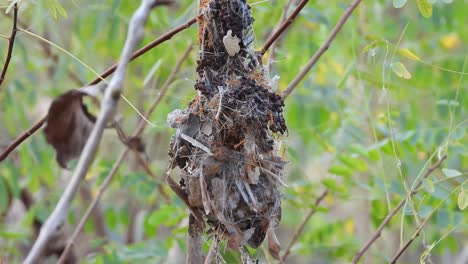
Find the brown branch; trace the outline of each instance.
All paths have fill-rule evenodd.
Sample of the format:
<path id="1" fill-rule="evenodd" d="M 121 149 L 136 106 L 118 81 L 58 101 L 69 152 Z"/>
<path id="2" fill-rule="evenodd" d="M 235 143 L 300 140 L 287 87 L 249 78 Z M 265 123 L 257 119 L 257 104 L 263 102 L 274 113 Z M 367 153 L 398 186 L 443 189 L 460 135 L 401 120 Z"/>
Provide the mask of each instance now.
<path id="1" fill-rule="evenodd" d="M 175 4 L 175 1 L 173 0 L 158 0 L 160 1 L 155 1 L 152 7 L 155 8 L 153 7 L 162 6 L 164 5 L 169 6 Z"/>
<path id="2" fill-rule="evenodd" d="M 5 78 L 6 73 L 8 69 L 9 65 L 12 55 L 16 34 L 18 30 L 17 28 L 18 12 L 18 4 L 16 3 L 13 8 L 14 12 L 13 20 L 13 24 L 11 34 L 9 38 L 9 42 L 7 54 L 0 77 L 0 87 L 3 82 Z"/>
<path id="3" fill-rule="evenodd" d="M 362 0 L 354 0 L 348 7 L 326 40 L 322 45 L 312 57 L 307 64 L 295 78 L 282 93 L 282 97 L 285 98 L 294 90 L 299 83 L 316 63 L 320 58 L 328 49 L 334 39 L 352 13 Z"/>
<path id="4" fill-rule="evenodd" d="M 428 177 L 437 169 L 440 167 L 447 157 L 447 155 L 445 155 L 440 159 L 431 167 L 425 172 L 421 178 L 406 197 L 400 201 L 400 203 L 390 212 L 389 212 L 380 225 L 371 237 L 359 251 L 357 252 L 352 261 L 353 264 L 358 262 L 360 258 L 361 258 L 377 239 L 381 236 L 381 232 L 388 223 L 396 214 L 407 201 L 410 197 L 417 193 L 418 188 L 422 185 L 423 181 Z"/>
<path id="5" fill-rule="evenodd" d="M 107 237 L 109 234 L 108 230 L 103 213 L 100 206 L 99 207 L 99 203 L 94 209 L 92 212 L 93 214 L 93 225 L 95 228 L 95 234 L 100 237 Z M 80 194 L 83 202 L 86 203 L 92 200 L 93 196 L 90 189 L 89 185 L 86 183 L 81 186 L 80 190 Z"/>
<path id="6" fill-rule="evenodd" d="M 263 56 L 270 47 L 278 38 L 283 32 L 287 28 L 289 27 L 300 12 L 308 2 L 310 0 L 302 0 L 298 5 L 294 11 L 292 13 L 281 25 L 277 30 L 272 33 L 264 45 L 260 52 L 261 56 L 262 54 Z"/>
<path id="7" fill-rule="evenodd" d="M 121 153 L 116 161 L 113 166 L 111 170 L 104 180 L 100 186 L 97 194 L 92 201 L 76 227 L 67 245 L 60 258 L 59 263 L 63 263 L 68 253 L 73 245 L 76 238 L 94 209 L 101 197 L 116 174 L 122 163 L 128 154 L 131 149 L 127 146 Z M 162 89 L 157 98 L 155 99 L 145 115 L 146 118 L 149 118 L 161 101 L 162 97 L 164 96 L 170 85 L 174 80 L 181 67 L 182 64 L 188 56 L 194 45 L 190 44 L 186 51 L 178 62 L 168 78 L 164 84 Z M 137 128 L 133 133 L 133 137 L 137 137 L 140 136 L 146 127 L 147 123 L 145 120 L 141 120 Z M 140 158 L 144 161 L 137 152 L 137 158 Z M 150 171 L 152 175 L 155 175 Z M 144 164 L 147 165 L 145 161 Z"/>
<path id="8" fill-rule="evenodd" d="M 196 22 L 197 18 L 195 17 L 183 24 L 162 35 L 139 50 L 134 53 L 131 58 L 131 61 L 139 57 L 160 44 L 171 39 L 175 35 L 180 32 L 188 28 Z M 46 120 L 47 116 L 45 116 L 41 119 L 30 128 L 26 131 L 22 133 L 0 153 L 0 162 L 4 160 L 8 155 L 24 141 L 36 132 L 40 128 L 42 127 Z M 109 68 L 98 77 L 86 85 L 94 85 L 99 83 L 105 78 L 112 74 L 115 70 L 118 64 L 115 64 Z"/>
<path id="9" fill-rule="evenodd" d="M 305 227 L 305 226 L 313 215 L 317 212 L 317 208 L 326 196 L 328 194 L 328 190 L 326 189 L 315 201 L 314 205 L 303 219 L 301 223 L 294 233 L 291 240 L 286 248 L 285 252 L 282 257 L 281 260 L 283 263 L 289 255 L 291 251 L 292 246 L 296 243 L 299 237 L 302 233 Z"/>
<path id="10" fill-rule="evenodd" d="M 417 230 L 416 236 L 413 237 L 409 240 L 405 244 L 397 253 L 392 259 L 390 262 L 392 264 L 396 263 L 399 258 L 406 250 L 414 240 L 418 235 L 419 237 L 419 233 L 422 227 L 421 225 Z"/>
<path id="11" fill-rule="evenodd" d="M 286 21 L 287 17 L 287 14 L 291 4 L 292 4 L 293 0 L 288 0 L 288 2 L 286 4 L 283 8 L 283 9 L 280 21 L 279 21 L 277 26 L 275 26 L 274 30 L 276 30 L 280 28 L 282 24 Z M 278 41 L 274 41 L 269 49 L 270 49 L 270 51 L 268 61 L 268 69 L 272 70 L 271 69 L 273 60 L 274 60 L 275 50 L 279 43 L 279 39 Z"/>

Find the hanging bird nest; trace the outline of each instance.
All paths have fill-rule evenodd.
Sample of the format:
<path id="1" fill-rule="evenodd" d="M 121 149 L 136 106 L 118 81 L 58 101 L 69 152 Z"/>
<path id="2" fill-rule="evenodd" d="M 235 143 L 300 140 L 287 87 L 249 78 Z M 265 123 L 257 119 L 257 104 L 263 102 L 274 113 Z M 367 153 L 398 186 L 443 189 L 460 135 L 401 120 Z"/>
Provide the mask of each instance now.
<path id="1" fill-rule="evenodd" d="M 281 193 L 279 189 L 283 183 L 284 168 L 286 163 L 278 154 L 280 146 L 280 136 L 288 132 L 283 115 L 283 99 L 271 89 L 271 83 L 261 62 L 261 56 L 252 49 L 253 35 L 253 20 L 249 7 L 244 0 L 213 0 L 202 1 L 199 34 L 200 55 L 197 68 L 198 78 L 195 85 L 198 94 L 185 110 L 176 110 L 167 116 L 170 127 L 176 128 L 176 133 L 171 140 L 169 153 L 172 159 L 173 168 L 177 165 L 181 170 L 180 187 L 185 193 L 191 208 L 205 217 L 208 224 L 220 237 L 228 240 L 228 244 L 232 249 L 247 244 L 255 248 L 262 243 L 268 230 L 277 226 L 281 218 Z"/>

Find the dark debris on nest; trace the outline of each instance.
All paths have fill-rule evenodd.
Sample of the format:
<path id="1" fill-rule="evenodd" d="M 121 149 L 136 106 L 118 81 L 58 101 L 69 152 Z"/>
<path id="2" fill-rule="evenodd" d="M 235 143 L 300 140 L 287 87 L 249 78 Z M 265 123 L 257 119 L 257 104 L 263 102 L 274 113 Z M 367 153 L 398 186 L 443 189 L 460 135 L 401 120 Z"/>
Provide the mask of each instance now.
<path id="1" fill-rule="evenodd" d="M 201 9 L 199 36 L 200 55 L 197 68 L 198 78 L 194 88 L 200 91 L 185 110 L 176 110 L 167 117 L 169 125 L 178 130 L 171 140 L 169 153 L 173 161 L 173 167 L 178 166 L 181 170 L 180 186 L 186 193 L 192 210 L 197 210 L 206 217 L 206 221 L 219 236 L 226 239 L 231 248 L 237 248 L 241 245 L 247 244 L 255 248 L 263 242 L 267 233 L 279 224 L 281 217 L 281 195 L 280 190 L 286 162 L 278 155 L 281 135 L 288 133 L 283 114 L 284 100 L 271 89 L 270 81 L 261 62 L 261 56 L 250 47 L 253 41 L 252 18 L 250 8 L 244 0 L 212 0 L 207 2 Z M 230 49 L 229 45 L 233 45 L 235 55 Z"/>

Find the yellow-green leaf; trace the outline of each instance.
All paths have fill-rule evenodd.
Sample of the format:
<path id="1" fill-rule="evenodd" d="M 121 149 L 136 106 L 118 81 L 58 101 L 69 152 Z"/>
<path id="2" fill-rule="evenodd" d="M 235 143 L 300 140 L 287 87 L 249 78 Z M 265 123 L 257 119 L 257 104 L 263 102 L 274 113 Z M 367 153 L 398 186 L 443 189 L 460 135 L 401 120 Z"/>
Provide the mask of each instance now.
<path id="1" fill-rule="evenodd" d="M 402 48 L 398 50 L 399 53 L 404 56 L 412 60 L 417 61 L 421 61 L 421 59 L 415 54 L 411 51 L 407 49 L 403 48 Z"/>
<path id="2" fill-rule="evenodd" d="M 468 205 L 468 198 L 465 192 L 464 188 L 462 188 L 458 196 L 457 203 L 458 201 L 458 206 L 460 210 L 464 210 Z"/>
<path id="3" fill-rule="evenodd" d="M 432 4 L 427 0 L 417 0 L 417 4 L 420 12 L 424 17 L 428 18 L 432 16 Z"/>
<path id="4" fill-rule="evenodd" d="M 407 69 L 403 63 L 400 62 L 396 62 L 391 64 L 391 67 L 393 71 L 398 77 L 406 79 L 410 79 L 412 77 L 411 74 Z"/>

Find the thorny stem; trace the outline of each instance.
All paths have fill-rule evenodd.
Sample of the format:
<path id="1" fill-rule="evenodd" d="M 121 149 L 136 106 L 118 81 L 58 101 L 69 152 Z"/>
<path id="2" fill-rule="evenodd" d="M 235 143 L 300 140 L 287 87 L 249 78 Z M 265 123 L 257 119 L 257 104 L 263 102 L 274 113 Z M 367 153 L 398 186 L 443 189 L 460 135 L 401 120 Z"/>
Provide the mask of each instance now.
<path id="1" fill-rule="evenodd" d="M 18 30 L 17 28 L 18 12 L 18 4 L 16 3 L 13 8 L 14 9 L 13 24 L 11 34 L 9 38 L 9 44 L 7 54 L 4 65 L 2 71 L 0 75 L 0 87 L 3 82 L 5 78 L 6 73 L 8 69 L 12 55 L 15 40 L 16 34 Z"/>
<path id="2" fill-rule="evenodd" d="M 326 40 L 322 45 L 312 57 L 307 64 L 295 78 L 282 93 L 282 97 L 285 99 L 295 89 L 299 83 L 307 74 L 310 70 L 317 62 L 320 58 L 328 49 L 334 39 L 352 13 L 354 11 L 361 1 L 362 0 L 354 0 L 347 8 L 338 22 Z"/>
<path id="3" fill-rule="evenodd" d="M 270 47 L 288 27 L 289 27 L 300 12 L 309 1 L 310 0 L 302 0 L 298 5 L 294 11 L 292 13 L 281 25 L 275 32 L 273 32 L 264 45 L 264 46 L 260 52 L 261 56 L 262 54 L 263 56 Z"/>
<path id="4" fill-rule="evenodd" d="M 322 193 L 315 201 L 314 205 L 303 219 L 301 223 L 294 233 L 291 240 L 286 248 L 285 252 L 281 258 L 281 261 L 284 262 L 289 255 L 291 251 L 292 246 L 296 243 L 299 237 L 302 233 L 305 227 L 305 226 L 313 215 L 317 212 L 317 208 L 326 196 L 328 193 L 328 189 L 327 189 L 322 192 Z"/>
<path id="5" fill-rule="evenodd" d="M 431 175 L 434 171 L 440 167 L 447 157 L 447 155 L 444 155 L 431 167 L 426 171 L 422 177 L 418 182 L 406 196 L 400 202 L 393 210 L 389 212 L 380 225 L 371 237 L 361 249 L 357 252 L 352 261 L 353 264 L 357 263 L 359 260 L 380 236 L 382 231 L 388 223 L 396 214 L 407 201 L 410 198 L 416 193 L 417 193 L 417 189 L 421 186 L 424 180 Z"/>
<path id="6" fill-rule="evenodd" d="M 70 207 L 76 193 L 81 182 L 88 171 L 96 155 L 102 136 L 104 130 L 108 122 L 112 117 L 117 107 L 118 101 L 123 90 L 127 68 L 132 56 L 132 52 L 142 40 L 144 33 L 144 27 L 154 2 L 153 0 L 142 0 L 140 6 L 134 13 L 129 24 L 127 36 L 120 58 L 120 62 L 113 77 L 108 86 L 105 93 L 96 122 L 83 150 L 69 183 L 63 193 L 53 211 L 45 222 L 40 231 L 39 235 L 24 262 L 25 264 L 37 263 L 41 256 L 45 248 L 54 234 L 59 230 L 65 221 Z"/>
<path id="7" fill-rule="evenodd" d="M 134 53 L 131 57 L 131 61 L 139 57 L 160 44 L 171 39 L 175 35 L 180 32 L 188 28 L 192 25 L 197 21 L 196 16 L 185 23 L 167 32 L 145 46 Z M 22 133 L 12 142 L 0 153 L 0 162 L 2 161 L 15 149 L 23 142 L 41 128 L 46 121 L 47 116 L 45 116 L 41 119 L 30 128 Z M 109 68 L 105 71 L 98 77 L 93 80 L 87 84 L 88 86 L 98 84 L 105 78 L 112 74 L 117 68 L 118 64 L 115 64 Z"/>
<path id="8" fill-rule="evenodd" d="M 60 258 L 60 262 L 63 263 L 76 238 L 91 214 L 92 211 L 102 196 L 128 154 L 130 150 L 127 146 L 120 154 L 117 160 L 99 188 L 98 192 L 88 207 L 86 211 L 80 220 L 68 242 L 67 245 Z M 191 43 L 179 60 L 168 78 L 164 84 L 160 92 L 146 113 L 144 117 L 149 118 L 161 101 L 162 98 L 165 94 L 173 81 L 174 81 L 177 74 L 180 70 L 182 63 L 185 61 L 193 47 Z M 141 120 L 137 128 L 134 132 L 133 137 L 140 136 L 146 127 L 147 121 Z M 151 172 L 147 163 L 141 157 L 139 153 L 135 153 L 137 157 L 147 173 L 154 177 L 154 173 Z"/>

